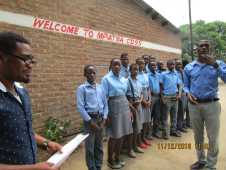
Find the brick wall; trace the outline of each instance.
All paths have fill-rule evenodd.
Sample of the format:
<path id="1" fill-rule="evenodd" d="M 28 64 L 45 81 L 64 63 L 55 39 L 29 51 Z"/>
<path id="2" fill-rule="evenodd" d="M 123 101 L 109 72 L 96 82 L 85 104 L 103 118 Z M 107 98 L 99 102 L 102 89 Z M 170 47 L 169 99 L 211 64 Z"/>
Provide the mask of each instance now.
<path id="1" fill-rule="evenodd" d="M 164 52 L 136 47 L 132 47 L 100 41 L 90 40 L 79 37 L 44 31 L 12 25 L 0 22 L 0 31 L 14 31 L 22 34 L 30 40 L 31 40 L 34 54 L 36 56 L 38 63 L 33 70 L 33 80 L 31 84 L 26 85 L 30 92 L 33 108 L 33 117 L 34 128 L 38 131 L 43 130 L 44 121 L 50 116 L 56 117 L 64 120 L 67 119 L 72 119 L 72 130 L 75 131 L 80 127 L 81 121 L 80 117 L 76 110 L 74 93 L 76 88 L 84 81 L 83 74 L 83 68 L 85 64 L 95 64 L 98 68 L 98 81 L 107 71 L 109 63 L 112 57 L 117 57 L 123 52 L 129 52 L 131 63 L 137 57 L 146 54 L 152 54 L 159 57 L 157 59 L 165 60 L 179 57 L 178 54 Z M 152 42 L 180 49 L 181 45 L 180 38 L 178 33 L 174 33 L 165 27 L 163 27 L 159 21 L 152 20 L 151 17 L 145 14 L 144 10 L 131 0 L 39 0 L 0 0 L 0 10 L 14 12 L 48 19 L 67 24 L 76 25 L 82 27 L 87 27 L 96 30 L 119 34 L 125 36 Z"/>

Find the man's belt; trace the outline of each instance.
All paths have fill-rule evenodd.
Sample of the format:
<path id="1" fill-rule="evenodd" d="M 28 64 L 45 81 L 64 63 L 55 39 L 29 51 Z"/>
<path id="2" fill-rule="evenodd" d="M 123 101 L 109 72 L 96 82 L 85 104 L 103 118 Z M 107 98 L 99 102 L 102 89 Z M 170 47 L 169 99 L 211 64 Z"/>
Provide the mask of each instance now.
<path id="1" fill-rule="evenodd" d="M 199 98 L 195 100 L 199 103 L 205 103 L 214 102 L 219 100 L 219 98 L 205 99 L 199 99 Z"/>
<path id="2" fill-rule="evenodd" d="M 100 118 L 103 116 L 98 112 L 90 112 L 88 113 L 90 117 L 95 119 Z"/>

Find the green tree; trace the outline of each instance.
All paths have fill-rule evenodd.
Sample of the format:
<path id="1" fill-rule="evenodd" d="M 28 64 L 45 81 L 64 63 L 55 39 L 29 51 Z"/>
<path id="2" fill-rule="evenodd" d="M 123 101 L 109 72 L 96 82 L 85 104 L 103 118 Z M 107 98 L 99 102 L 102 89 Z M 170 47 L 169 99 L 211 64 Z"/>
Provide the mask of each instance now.
<path id="1" fill-rule="evenodd" d="M 212 52 L 218 59 L 222 59 L 226 61 L 226 24 L 225 22 L 217 21 L 206 23 L 204 21 L 200 20 L 193 24 L 192 23 L 193 33 L 193 43 L 196 44 L 197 44 L 199 40 L 204 39 L 210 40 L 210 41 L 212 45 Z M 190 50 L 189 31 L 189 26 L 187 23 L 186 25 L 182 25 L 180 28 L 181 33 L 182 45 L 182 58 L 185 59 L 189 59 L 191 60 L 190 54 Z"/>

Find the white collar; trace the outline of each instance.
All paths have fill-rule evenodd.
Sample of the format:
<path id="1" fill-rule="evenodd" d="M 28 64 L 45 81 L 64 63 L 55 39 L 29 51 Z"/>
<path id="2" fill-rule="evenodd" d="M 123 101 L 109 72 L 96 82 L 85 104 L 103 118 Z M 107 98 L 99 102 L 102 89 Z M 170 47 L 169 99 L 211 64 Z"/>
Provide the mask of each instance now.
<path id="1" fill-rule="evenodd" d="M 4 84 L 0 81 L 0 90 L 4 92 L 7 92 L 7 89 Z M 15 81 L 14 85 L 19 88 L 23 88 L 23 87 L 20 83 L 16 82 Z"/>

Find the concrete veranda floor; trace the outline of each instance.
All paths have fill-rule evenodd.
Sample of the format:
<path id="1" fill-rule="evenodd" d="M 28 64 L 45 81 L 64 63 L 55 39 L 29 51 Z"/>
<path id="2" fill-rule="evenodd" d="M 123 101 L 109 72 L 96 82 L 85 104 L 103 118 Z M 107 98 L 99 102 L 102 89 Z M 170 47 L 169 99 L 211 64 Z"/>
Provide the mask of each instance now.
<path id="1" fill-rule="evenodd" d="M 146 150 L 144 154 L 139 154 L 136 159 L 132 159 L 125 157 L 124 158 L 126 161 L 126 166 L 122 168 L 125 170 L 189 170 L 189 165 L 196 161 L 196 156 L 194 143 L 192 130 L 189 130 L 189 132 L 184 134 L 183 137 L 179 138 L 172 137 L 167 141 L 158 139 L 154 139 L 152 143 L 152 147 Z M 220 143 L 220 150 L 218 164 L 218 170 L 226 170 L 226 85 L 220 85 L 220 94 L 222 110 L 221 115 Z M 84 154 L 84 149 L 85 148 L 81 147 L 74 153 L 72 155 L 63 166 L 60 170 L 87 170 L 85 163 Z M 163 149 L 159 148 L 160 145 L 163 146 L 168 143 L 177 144 L 181 143 L 191 144 L 191 149 Z M 108 170 L 111 169 L 107 167 L 106 156 L 106 142 L 105 144 L 105 152 L 103 170 Z"/>

